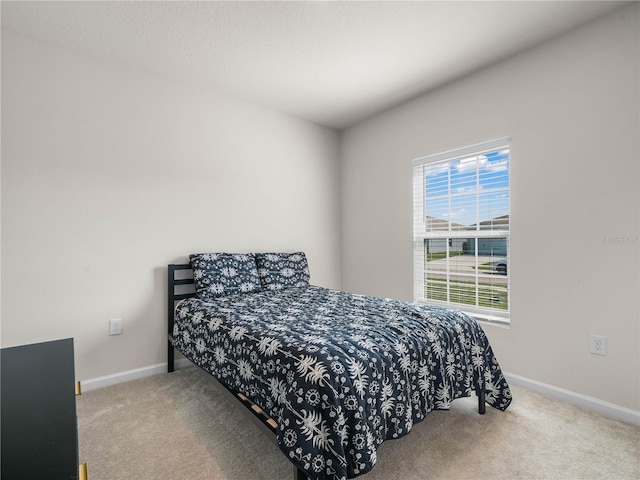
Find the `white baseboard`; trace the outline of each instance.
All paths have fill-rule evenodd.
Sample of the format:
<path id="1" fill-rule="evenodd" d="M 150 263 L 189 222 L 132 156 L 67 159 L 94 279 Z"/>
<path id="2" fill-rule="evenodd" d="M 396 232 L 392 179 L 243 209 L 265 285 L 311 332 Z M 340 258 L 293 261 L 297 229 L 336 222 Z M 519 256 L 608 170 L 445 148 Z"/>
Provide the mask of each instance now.
<path id="1" fill-rule="evenodd" d="M 537 392 L 547 396 L 561 400 L 599 413 L 618 420 L 640 426 L 640 411 L 634 410 L 601 400 L 557 387 L 514 374 L 503 372 L 506 379 L 511 385 L 523 387 Z"/>
<path id="2" fill-rule="evenodd" d="M 162 363 L 136 369 L 87 380 L 81 381 L 81 385 L 82 391 L 89 391 L 100 388 L 130 381 L 167 372 L 167 363 Z M 183 368 L 193 364 L 185 358 L 175 359 L 175 368 Z"/>

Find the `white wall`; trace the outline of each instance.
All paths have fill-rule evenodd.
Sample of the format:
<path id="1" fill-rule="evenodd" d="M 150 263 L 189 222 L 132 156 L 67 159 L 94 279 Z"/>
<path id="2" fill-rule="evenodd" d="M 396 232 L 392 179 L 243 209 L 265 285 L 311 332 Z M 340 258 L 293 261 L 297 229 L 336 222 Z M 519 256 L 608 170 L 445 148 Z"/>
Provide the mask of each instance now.
<path id="1" fill-rule="evenodd" d="M 165 362 L 165 265 L 184 260 L 189 252 L 209 250 L 243 251 L 304 249 L 309 257 L 313 283 L 331 287 L 343 289 L 411 300 L 411 159 L 504 136 L 512 137 L 512 327 L 507 330 L 485 327 L 504 370 L 640 411 L 639 210 L 639 83 L 638 10 L 636 5 L 350 128 L 340 138 L 335 132 L 265 109 L 54 48 L 3 31 L 2 36 L 2 347 L 75 336 L 77 377 L 84 380 Z M 608 357 L 588 354 L 589 333 L 608 336 Z M 124 335 L 108 337 L 108 318 L 124 318 Z"/>
<path id="2" fill-rule="evenodd" d="M 411 159 L 502 137 L 511 137 L 511 310 L 512 328 L 485 327 L 504 371 L 640 411 L 639 208 L 640 65 L 638 8 L 636 4 L 529 51 L 379 115 L 342 132 L 342 288 L 367 294 L 412 299 L 412 202 Z M 588 342 L 591 332 L 608 337 L 608 356 L 601 357 L 589 354 Z"/>
<path id="3" fill-rule="evenodd" d="M 306 251 L 314 284 L 340 288 L 339 213 L 339 137 L 336 132 L 285 115 L 48 46 L 17 35 L 2 32 L 2 347 L 75 336 L 77 379 L 85 380 L 165 362 L 166 331 L 165 297 L 167 263 L 186 260 L 189 253 L 207 251 Z M 124 334 L 108 337 L 108 319 L 123 318 Z"/>

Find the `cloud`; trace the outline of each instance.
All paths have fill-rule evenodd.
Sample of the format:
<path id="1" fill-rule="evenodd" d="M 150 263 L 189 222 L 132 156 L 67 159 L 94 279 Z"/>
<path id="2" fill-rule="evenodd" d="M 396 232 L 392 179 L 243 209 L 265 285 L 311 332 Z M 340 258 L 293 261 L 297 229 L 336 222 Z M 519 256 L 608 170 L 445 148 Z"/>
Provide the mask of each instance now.
<path id="1" fill-rule="evenodd" d="M 465 173 L 469 171 L 476 171 L 479 162 L 480 166 L 486 161 L 486 157 L 484 155 L 467 157 L 453 162 L 455 170 L 460 173 Z"/>
<path id="2" fill-rule="evenodd" d="M 434 176 L 442 174 L 448 172 L 450 162 L 446 161 L 447 162 L 440 162 L 426 165 L 425 172 L 426 176 Z"/>
<path id="3" fill-rule="evenodd" d="M 483 169 L 493 173 L 496 172 L 504 171 L 508 170 L 509 166 L 509 161 L 507 157 L 506 159 L 502 159 L 488 162 L 482 167 Z"/>

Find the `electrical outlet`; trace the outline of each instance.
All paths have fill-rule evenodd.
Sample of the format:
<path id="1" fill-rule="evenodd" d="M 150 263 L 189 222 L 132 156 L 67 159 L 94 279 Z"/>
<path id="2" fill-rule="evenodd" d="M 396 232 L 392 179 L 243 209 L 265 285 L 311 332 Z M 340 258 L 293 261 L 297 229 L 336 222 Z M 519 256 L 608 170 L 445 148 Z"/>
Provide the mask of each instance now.
<path id="1" fill-rule="evenodd" d="M 110 336 L 114 335 L 118 335 L 122 334 L 122 319 L 110 319 L 109 322 L 109 334 Z"/>
<path id="2" fill-rule="evenodd" d="M 594 335 L 590 335 L 590 352 L 594 354 L 599 355 L 606 356 L 607 352 L 607 344 L 606 337 L 602 336 Z"/>

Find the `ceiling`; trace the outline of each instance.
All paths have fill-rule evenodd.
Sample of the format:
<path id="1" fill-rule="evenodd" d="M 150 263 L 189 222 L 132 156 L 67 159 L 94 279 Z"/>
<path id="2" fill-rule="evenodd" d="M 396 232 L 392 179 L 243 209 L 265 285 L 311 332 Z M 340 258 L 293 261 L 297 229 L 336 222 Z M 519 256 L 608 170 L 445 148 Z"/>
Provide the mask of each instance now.
<path id="1" fill-rule="evenodd" d="M 281 111 L 334 129 L 342 129 L 372 115 L 542 42 L 623 6 L 626 2 L 598 1 L 425 1 L 420 2 L 378 1 L 371 2 L 323 1 L 225 1 L 175 2 L 171 1 L 33 2 L 1 1 L 2 28 L 81 53 Z"/>

